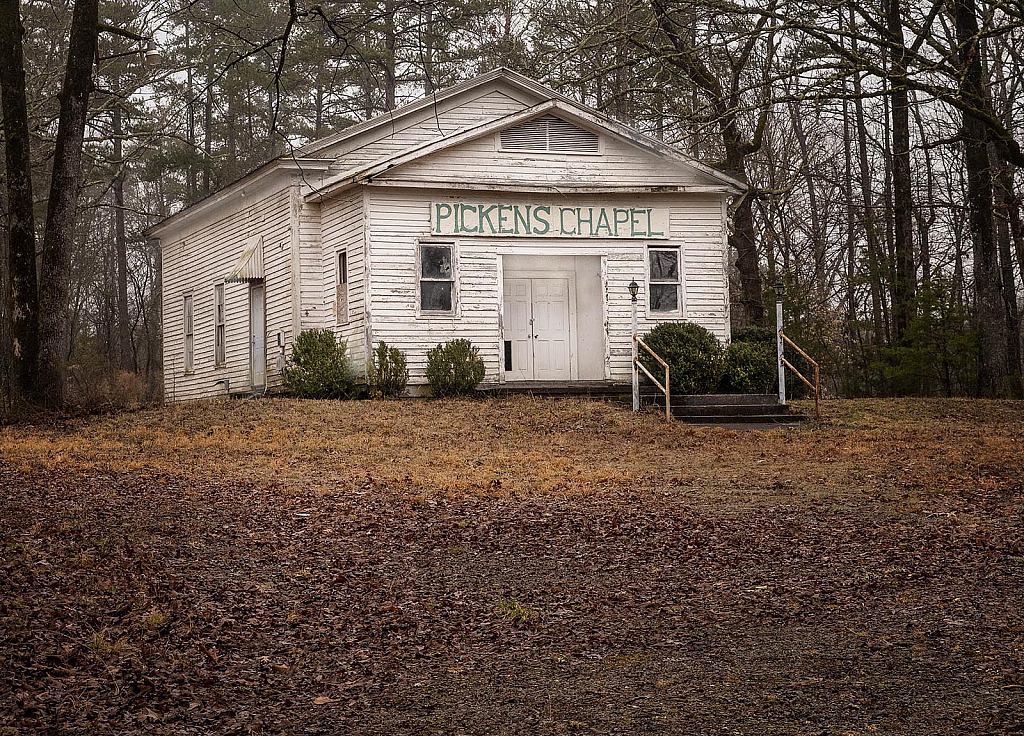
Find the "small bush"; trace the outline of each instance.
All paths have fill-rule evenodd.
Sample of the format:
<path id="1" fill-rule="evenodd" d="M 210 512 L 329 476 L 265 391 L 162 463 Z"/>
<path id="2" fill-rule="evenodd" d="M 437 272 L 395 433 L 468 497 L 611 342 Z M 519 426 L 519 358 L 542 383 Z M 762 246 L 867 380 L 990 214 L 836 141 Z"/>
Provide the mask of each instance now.
<path id="1" fill-rule="evenodd" d="M 301 332 L 296 340 L 283 372 L 284 386 L 289 392 L 301 398 L 324 399 L 339 399 L 348 398 L 355 393 L 355 377 L 346 355 L 347 345 L 345 341 L 338 341 L 330 329 L 313 329 Z"/>
<path id="2" fill-rule="evenodd" d="M 457 339 L 437 346 L 428 352 L 427 377 L 434 395 L 438 397 L 454 396 L 470 392 L 480 383 L 485 373 L 484 365 L 478 354 L 478 349 L 467 339 Z"/>
<path id="3" fill-rule="evenodd" d="M 723 349 L 716 337 L 703 327 L 692 323 L 666 323 L 656 327 L 642 338 L 646 344 L 669 364 L 671 389 L 676 394 L 697 394 L 713 392 L 718 385 L 723 369 Z M 657 377 L 663 370 L 658 363 L 641 348 L 640 361 Z"/>
<path id="4" fill-rule="evenodd" d="M 375 398 L 395 398 L 402 395 L 407 385 L 409 376 L 406 359 L 403 353 L 396 347 L 390 347 L 381 340 L 372 353 L 368 381 L 371 396 Z"/>
<path id="5" fill-rule="evenodd" d="M 778 374 L 776 360 L 776 349 L 774 345 L 761 342 L 732 342 L 725 353 L 725 365 L 721 388 L 727 392 L 764 394 L 772 392 L 777 380 Z"/>
<path id="6" fill-rule="evenodd" d="M 732 337 L 732 344 L 741 343 L 765 346 L 771 355 L 772 367 L 772 374 L 767 391 L 771 393 L 778 393 L 778 370 L 776 362 L 777 358 L 777 334 L 774 329 L 761 327 L 744 327 L 734 331 Z M 805 397 L 810 393 L 803 382 L 787 367 L 786 372 L 786 387 L 787 397 L 792 399 Z M 813 380 L 813 368 L 806 360 L 790 346 L 786 346 L 785 352 L 787 360 L 799 370 L 808 380 Z M 745 390 L 729 386 L 728 390 L 745 391 Z"/>
<path id="7" fill-rule="evenodd" d="M 777 335 L 774 329 L 752 326 L 735 329 L 732 333 L 732 343 L 745 343 L 766 344 L 775 347 L 776 345 Z"/>
<path id="8" fill-rule="evenodd" d="M 85 339 L 76 343 L 74 356 L 67 366 L 65 390 L 67 407 L 75 411 L 88 413 L 106 411 L 132 410 L 160 400 L 162 376 L 158 371 L 148 377 L 131 372 L 119 370 L 99 348 L 93 340 Z"/>

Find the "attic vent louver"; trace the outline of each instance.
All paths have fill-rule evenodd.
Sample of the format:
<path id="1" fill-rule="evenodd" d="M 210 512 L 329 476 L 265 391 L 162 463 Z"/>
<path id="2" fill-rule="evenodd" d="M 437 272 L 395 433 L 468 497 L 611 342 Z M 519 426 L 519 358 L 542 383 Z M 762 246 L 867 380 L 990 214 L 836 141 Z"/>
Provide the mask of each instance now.
<path id="1" fill-rule="evenodd" d="M 576 153 L 598 153 L 598 136 L 571 123 L 553 116 L 542 116 L 503 130 L 500 134 L 502 150 L 519 150 Z"/>

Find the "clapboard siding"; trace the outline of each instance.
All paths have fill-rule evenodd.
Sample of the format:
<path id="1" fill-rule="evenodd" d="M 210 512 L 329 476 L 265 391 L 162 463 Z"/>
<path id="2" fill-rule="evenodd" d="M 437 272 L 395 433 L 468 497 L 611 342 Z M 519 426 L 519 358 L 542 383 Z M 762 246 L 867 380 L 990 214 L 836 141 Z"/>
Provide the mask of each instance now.
<path id="1" fill-rule="evenodd" d="M 162 240 L 163 326 L 165 400 L 182 401 L 226 394 L 225 385 L 214 385 L 219 381 L 228 381 L 232 392 L 246 390 L 250 387 L 249 324 L 249 288 L 247 284 L 225 284 L 225 365 L 215 366 L 214 286 L 231 270 L 250 236 L 263 236 L 266 295 L 268 387 L 280 384 L 280 374 L 275 365 L 277 353 L 276 334 L 281 331 L 289 344 L 291 337 L 291 285 L 289 192 L 283 186 L 279 191 L 263 199 L 229 211 L 201 228 L 183 227 L 184 237 L 169 232 Z M 184 295 L 193 294 L 194 360 L 192 373 L 184 372 Z"/>
<path id="2" fill-rule="evenodd" d="M 299 210 L 300 276 L 301 311 L 300 322 L 300 329 L 318 328 L 325 324 L 330 312 L 324 291 L 323 268 L 323 253 L 321 233 L 321 207 L 319 203 L 303 203 Z"/>
<path id="3" fill-rule="evenodd" d="M 363 227 L 363 193 L 360 188 L 323 202 L 321 210 L 323 254 L 320 276 L 324 286 L 323 290 L 327 323 L 348 346 L 348 353 L 353 366 L 360 375 L 365 375 L 366 354 L 365 276 L 366 268 Z M 348 321 L 339 323 L 336 296 L 339 254 L 343 249 L 347 253 L 349 277 L 348 288 Z"/>
<path id="4" fill-rule="evenodd" d="M 316 154 L 337 159 L 332 168 L 344 171 L 380 160 L 426 142 L 450 135 L 461 129 L 478 125 L 513 113 L 526 108 L 527 104 L 513 97 L 510 90 L 495 89 L 470 99 L 465 100 L 455 107 L 446 107 L 454 101 L 449 101 L 444 109 L 437 110 L 436 114 L 427 112 L 411 120 L 402 122 L 403 127 L 397 128 L 387 125 L 322 150 Z"/>
<path id="5" fill-rule="evenodd" d="M 592 155 L 500 151 L 497 132 L 453 148 L 441 151 L 392 169 L 377 179 L 400 182 L 438 182 L 440 173 L 445 182 L 462 183 L 584 185 L 612 184 L 618 186 L 672 186 L 716 183 L 697 170 L 654 155 L 610 135 L 601 134 L 601 153 Z"/>
<path id="6" fill-rule="evenodd" d="M 450 317 L 416 315 L 418 295 L 416 264 L 418 243 L 429 236 L 429 204 L 432 198 L 450 197 L 451 191 L 370 189 L 368 222 L 371 259 L 372 337 L 398 346 L 407 353 L 412 383 L 425 383 L 426 351 L 447 339 L 468 338 L 478 346 L 486 367 L 486 382 L 498 380 L 500 328 L 498 272 L 501 253 L 577 255 L 602 255 L 605 275 L 606 335 L 609 356 L 608 376 L 624 381 L 629 377 L 631 305 L 627 287 L 632 278 L 644 283 L 646 240 L 456 238 L 457 311 Z M 656 243 L 682 246 L 685 317 L 708 328 L 725 343 L 729 337 L 722 201 L 718 196 L 662 195 L 646 197 L 641 204 L 670 207 L 670 239 Z M 643 298 L 638 309 L 639 327 L 642 333 L 663 322 L 683 319 L 649 316 Z M 605 204 L 637 204 L 636 200 L 621 198 L 573 198 L 582 206 Z M 526 196 L 509 196 L 506 201 L 527 203 Z"/>

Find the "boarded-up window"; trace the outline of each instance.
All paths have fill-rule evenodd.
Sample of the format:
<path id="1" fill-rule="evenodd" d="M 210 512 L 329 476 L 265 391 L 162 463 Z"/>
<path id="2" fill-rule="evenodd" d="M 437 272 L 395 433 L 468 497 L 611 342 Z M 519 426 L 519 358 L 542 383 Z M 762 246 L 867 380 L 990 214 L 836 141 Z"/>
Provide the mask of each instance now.
<path id="1" fill-rule="evenodd" d="M 599 139 L 597 135 L 574 124 L 553 116 L 544 116 L 529 120 L 501 131 L 500 136 L 502 150 L 521 150 L 541 152 L 582 153 L 595 154 L 599 152 Z"/>
<path id="2" fill-rule="evenodd" d="M 192 372 L 194 365 L 194 345 L 193 322 L 193 298 L 191 294 L 184 297 L 183 313 L 184 321 L 184 368 L 185 372 Z"/>
<path id="3" fill-rule="evenodd" d="M 655 312 L 679 313 L 680 309 L 680 290 L 681 286 L 680 267 L 680 253 L 678 248 L 653 248 L 649 249 L 649 281 L 650 311 Z"/>
<path id="4" fill-rule="evenodd" d="M 349 322 L 348 295 L 348 274 L 347 251 L 342 250 L 338 254 L 338 263 L 336 297 L 336 312 L 338 324 L 343 324 Z"/>
<path id="5" fill-rule="evenodd" d="M 453 266 L 453 249 L 451 244 L 423 244 L 420 248 L 420 308 L 422 312 L 449 313 L 453 312 L 454 271 Z"/>
<path id="6" fill-rule="evenodd" d="M 225 364 L 225 318 L 224 295 L 224 284 L 217 284 L 215 287 L 214 302 L 215 318 L 215 365 L 220 366 Z"/>

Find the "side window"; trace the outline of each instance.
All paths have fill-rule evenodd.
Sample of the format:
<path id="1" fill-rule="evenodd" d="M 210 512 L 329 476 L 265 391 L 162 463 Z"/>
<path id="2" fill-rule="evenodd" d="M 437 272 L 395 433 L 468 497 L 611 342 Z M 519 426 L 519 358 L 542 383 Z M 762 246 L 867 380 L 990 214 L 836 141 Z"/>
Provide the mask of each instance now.
<path id="1" fill-rule="evenodd" d="M 420 311 L 427 313 L 453 313 L 454 291 L 453 247 L 449 244 L 420 244 Z"/>
<path id="2" fill-rule="evenodd" d="M 193 322 L 193 299 L 192 295 L 185 295 L 183 309 L 184 317 L 184 368 L 185 372 L 192 372 L 194 365 L 194 345 Z"/>
<path id="3" fill-rule="evenodd" d="M 337 324 L 343 324 L 349 322 L 348 305 L 348 274 L 347 251 L 343 250 L 338 252 L 336 290 L 336 314 Z"/>
<path id="4" fill-rule="evenodd" d="M 649 259 L 649 307 L 651 312 L 658 313 L 679 313 L 681 302 L 681 284 L 680 251 L 678 247 L 667 248 L 663 247 L 652 247 L 648 249 Z"/>
<path id="5" fill-rule="evenodd" d="M 224 295 L 224 284 L 217 284 L 215 287 L 214 302 L 215 320 L 215 366 L 223 366 L 225 362 L 225 318 Z"/>

